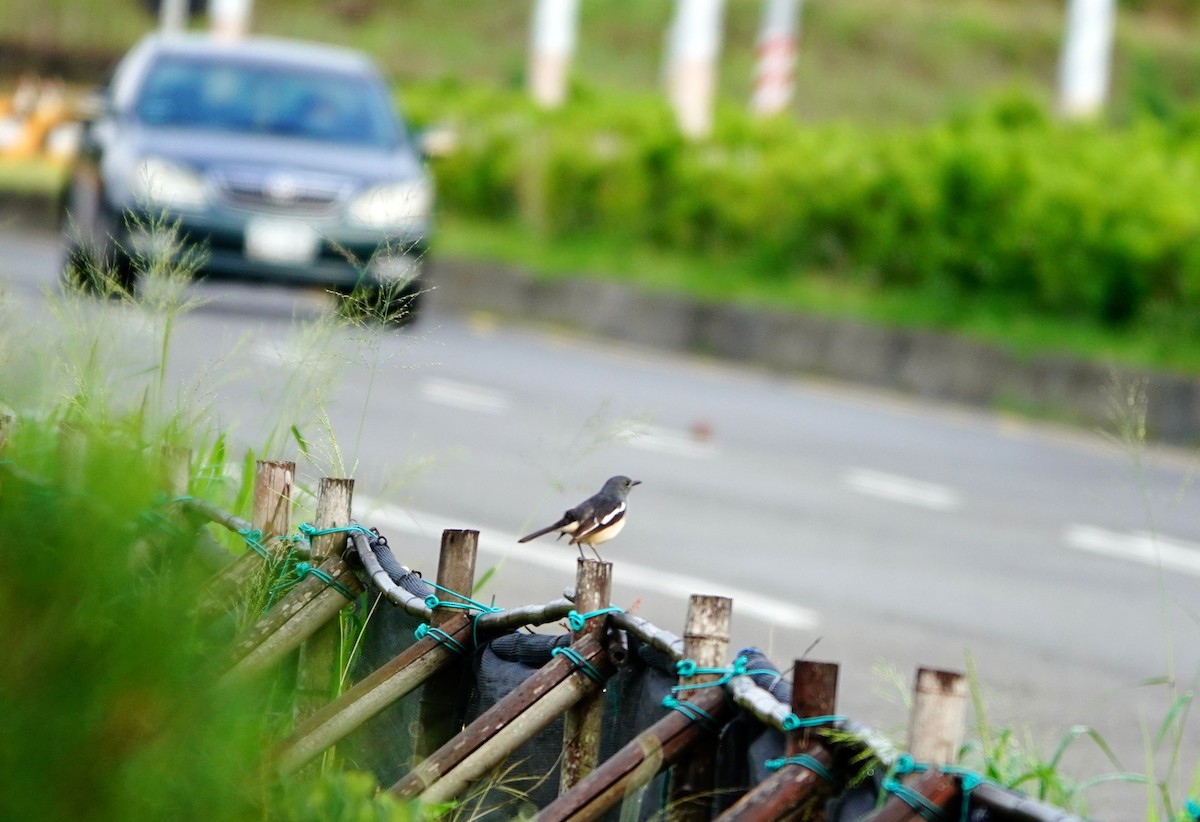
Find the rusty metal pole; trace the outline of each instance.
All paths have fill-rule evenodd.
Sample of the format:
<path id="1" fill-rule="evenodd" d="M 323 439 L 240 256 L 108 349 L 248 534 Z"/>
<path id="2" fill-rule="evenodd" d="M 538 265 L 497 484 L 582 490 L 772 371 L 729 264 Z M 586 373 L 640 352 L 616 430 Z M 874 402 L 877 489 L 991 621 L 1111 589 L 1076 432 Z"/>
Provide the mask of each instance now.
<path id="1" fill-rule="evenodd" d="M 693 661 L 698 668 L 716 668 L 724 665 L 728 647 L 732 605 L 732 600 L 725 597 L 705 595 L 693 595 L 690 599 L 684 636 L 685 658 Z M 715 739 L 705 739 L 695 745 L 686 760 L 675 767 L 671 774 L 668 819 L 674 822 L 691 822 L 709 819 L 708 795 L 712 787 L 715 752 Z M 715 673 L 681 678 L 679 682 L 681 686 L 692 686 L 717 679 Z M 686 700 L 695 690 L 681 690 L 676 695 L 677 699 Z"/>
<path id="2" fill-rule="evenodd" d="M 595 768 L 599 760 L 601 729 L 603 689 L 599 689 L 583 698 L 565 714 L 563 759 L 560 773 L 559 794 L 564 793 Z M 612 564 L 603 561 L 580 558 L 577 562 L 576 595 L 576 612 L 583 615 L 607 608 L 611 598 Z M 601 640 L 605 618 L 598 616 L 587 619 L 581 630 L 573 630 L 572 643 L 577 642 L 587 635 Z"/>
<path id="3" fill-rule="evenodd" d="M 338 620 L 334 619 L 323 625 L 302 644 L 297 675 L 295 717 L 301 722 L 334 698 L 337 692 L 340 631 Z M 350 522 L 354 480 L 345 478 L 324 478 L 320 481 L 314 525 L 319 530 L 347 527 Z M 312 537 L 310 563 L 315 567 L 340 554 L 340 548 L 345 542 L 345 534 L 340 532 Z"/>
<path id="4" fill-rule="evenodd" d="M 419 762 L 444 745 L 459 729 L 456 708 L 465 669 L 465 660 L 460 659 L 445 665 L 428 679 L 422 691 L 418 722 L 419 732 L 414 751 L 414 763 Z M 446 529 L 443 533 L 436 581 L 439 587 L 469 597 L 473 591 L 479 531 Z M 442 628 L 462 610 L 448 607 L 435 607 L 429 624 L 436 628 Z M 454 595 L 438 589 L 436 596 L 443 601 L 455 602 Z"/>
<path id="5" fill-rule="evenodd" d="M 916 674 L 912 715 L 909 730 L 908 751 L 917 762 L 938 766 L 956 763 L 962 745 L 968 690 L 965 675 L 956 672 L 919 667 Z"/>

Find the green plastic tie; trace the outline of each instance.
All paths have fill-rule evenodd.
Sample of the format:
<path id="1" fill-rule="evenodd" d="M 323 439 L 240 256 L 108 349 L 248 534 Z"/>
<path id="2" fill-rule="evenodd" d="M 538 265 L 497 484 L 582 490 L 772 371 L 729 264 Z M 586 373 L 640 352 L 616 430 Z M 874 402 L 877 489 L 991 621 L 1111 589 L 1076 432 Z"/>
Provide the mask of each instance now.
<path id="1" fill-rule="evenodd" d="M 605 680 L 603 676 L 589 661 L 573 648 L 563 646 L 555 647 L 551 652 L 551 657 L 563 656 L 572 662 L 576 667 L 591 679 L 599 684 L 603 684 Z"/>
<path id="2" fill-rule="evenodd" d="M 435 583 L 426 581 L 431 587 L 459 598 L 463 601 L 453 601 L 440 599 L 436 594 L 431 594 L 424 599 L 425 603 L 430 609 L 440 607 L 465 610 L 475 610 L 485 613 L 501 612 L 502 608 L 484 604 L 452 590 L 441 586 Z"/>
<path id="3" fill-rule="evenodd" d="M 794 713 L 789 713 L 782 719 L 782 727 L 784 731 L 791 731 L 839 722 L 845 721 L 846 717 L 839 715 L 827 715 L 801 718 Z"/>
<path id="4" fill-rule="evenodd" d="M 357 597 L 348 588 L 323 570 L 314 566 L 307 562 L 302 562 L 297 564 L 295 569 L 297 574 L 300 578 L 311 575 L 325 583 L 328 587 L 332 588 L 345 597 L 348 601 L 354 601 Z"/>
<path id="5" fill-rule="evenodd" d="M 466 655 L 467 651 L 465 647 L 452 636 L 440 628 L 432 626 L 426 623 L 422 623 L 414 632 L 414 636 L 418 641 L 427 637 L 432 637 L 440 644 L 461 655 Z"/>
<path id="6" fill-rule="evenodd" d="M 257 553 L 264 559 L 269 559 L 269 552 L 262 543 L 263 535 L 262 530 L 255 528 L 245 528 L 237 531 L 249 547 Z"/>
<path id="7" fill-rule="evenodd" d="M 703 709 L 689 702 L 668 695 L 663 698 L 661 705 L 666 708 L 677 711 L 692 720 L 697 722 L 713 732 L 719 731 L 719 726 L 714 717 Z"/>
<path id="8" fill-rule="evenodd" d="M 900 799 L 928 822 L 942 822 L 947 819 L 945 811 L 918 792 L 902 784 L 897 778 L 906 774 L 927 771 L 928 765 L 915 762 L 909 754 L 902 754 L 893 767 L 890 776 L 882 783 L 882 790 Z"/>
<path id="9" fill-rule="evenodd" d="M 808 769 L 831 785 L 837 784 L 834 776 L 820 761 L 807 754 L 801 753 L 796 755 L 775 759 L 767 760 L 764 764 L 768 770 L 778 770 L 788 765 L 795 765 Z"/>
<path id="10" fill-rule="evenodd" d="M 581 614 L 573 609 L 568 612 L 567 617 L 568 623 L 571 629 L 577 632 L 583 630 L 588 619 L 598 616 L 610 613 L 620 613 L 624 610 L 614 605 L 604 608 L 588 612 Z"/>

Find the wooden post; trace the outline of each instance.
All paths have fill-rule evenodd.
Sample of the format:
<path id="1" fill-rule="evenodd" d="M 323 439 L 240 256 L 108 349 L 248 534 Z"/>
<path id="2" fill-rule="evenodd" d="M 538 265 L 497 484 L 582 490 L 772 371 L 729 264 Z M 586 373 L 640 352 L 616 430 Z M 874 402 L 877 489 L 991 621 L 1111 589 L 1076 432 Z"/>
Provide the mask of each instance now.
<path id="1" fill-rule="evenodd" d="M 292 496 L 296 465 L 290 461 L 256 461 L 252 521 L 253 527 L 261 532 L 263 545 L 290 532 Z"/>
<path id="2" fill-rule="evenodd" d="M 701 595 L 693 595 L 690 600 L 684 637 L 685 657 L 695 662 L 698 668 L 715 668 L 724 665 L 728 648 L 732 600 L 725 597 Z M 675 768 L 672 772 L 668 818 L 674 822 L 689 822 L 709 819 L 709 795 L 712 786 L 715 751 L 715 739 L 706 739 L 696 744 L 685 762 Z M 688 686 L 714 680 L 718 675 L 706 674 L 680 678 L 679 685 Z M 686 700 L 691 694 L 719 688 L 696 691 L 682 690 L 677 693 L 677 699 Z"/>
<path id="3" fill-rule="evenodd" d="M 819 818 L 813 812 L 827 800 L 832 789 L 814 770 L 789 763 L 758 784 L 718 818 L 722 822 L 767 822 L 771 820 Z M 796 660 L 793 667 L 792 713 L 802 719 L 832 715 L 835 711 L 838 665 L 831 663 Z M 815 759 L 823 767 L 829 770 L 833 758 L 818 736 L 818 728 L 805 726 L 788 734 L 785 752 L 790 757 L 803 753 Z"/>
<path id="4" fill-rule="evenodd" d="M 564 743 L 559 792 L 564 793 L 595 768 L 599 760 L 603 689 L 598 689 L 584 697 L 565 714 Z M 608 608 L 611 597 L 612 564 L 603 561 L 580 558 L 577 562 L 576 597 L 576 613 L 585 614 Z M 573 632 L 573 643 L 588 635 L 600 641 L 604 626 L 604 617 L 593 617 L 588 619 L 581 629 Z"/>
<path id="5" fill-rule="evenodd" d="M 919 667 L 916 675 L 912 716 L 909 731 L 908 749 L 915 761 L 936 766 L 952 764 L 957 761 L 962 742 L 968 690 L 966 678 L 961 673 Z"/>
<path id="6" fill-rule="evenodd" d="M 167 494 L 173 497 L 179 497 L 187 494 L 190 477 L 190 472 L 192 452 L 189 448 L 174 446 L 162 446 L 162 466 L 163 488 Z"/>
<path id="7" fill-rule="evenodd" d="M 251 528 L 262 532 L 261 544 L 270 551 L 273 547 L 272 541 L 289 533 L 291 529 L 290 518 L 295 471 L 295 463 L 288 461 L 257 461 L 256 466 Z M 264 559 L 255 551 L 247 547 L 245 552 L 217 574 L 209 584 L 205 611 L 214 612 L 222 601 L 222 595 L 235 591 L 252 578 L 263 566 Z"/>
<path id="8" fill-rule="evenodd" d="M 337 699 L 314 714 L 298 727 L 290 738 L 280 745 L 275 754 L 280 769 L 286 772 L 299 768 L 388 707 L 417 688 L 437 671 L 455 658 L 456 653 L 428 635 L 355 684 Z M 468 643 L 471 632 L 471 620 L 460 612 L 441 626 L 459 644 Z"/>
<path id="9" fill-rule="evenodd" d="M 456 710 L 465 668 L 465 659 L 459 659 L 444 666 L 430 678 L 423 689 L 419 709 L 418 726 L 420 730 L 414 749 L 414 765 L 446 743 L 460 729 Z M 469 597 L 473 591 L 479 531 L 447 529 L 443 531 L 436 582 L 440 587 Z M 439 606 L 433 609 L 430 624 L 442 630 L 456 615 L 461 615 L 463 610 Z M 435 594 L 440 600 L 454 602 L 454 594 L 438 589 Z"/>
<path id="10" fill-rule="evenodd" d="M 339 679 L 337 669 L 339 660 L 340 626 L 336 620 L 329 620 L 302 644 L 296 687 L 297 694 L 295 712 L 297 720 L 304 720 L 336 696 Z M 314 526 L 319 530 L 349 526 L 354 481 L 350 479 L 323 478 L 320 482 Z M 311 563 L 318 567 L 329 558 L 339 556 L 346 537 L 345 532 L 314 536 L 311 543 Z M 334 590 L 329 592 L 339 596 Z"/>

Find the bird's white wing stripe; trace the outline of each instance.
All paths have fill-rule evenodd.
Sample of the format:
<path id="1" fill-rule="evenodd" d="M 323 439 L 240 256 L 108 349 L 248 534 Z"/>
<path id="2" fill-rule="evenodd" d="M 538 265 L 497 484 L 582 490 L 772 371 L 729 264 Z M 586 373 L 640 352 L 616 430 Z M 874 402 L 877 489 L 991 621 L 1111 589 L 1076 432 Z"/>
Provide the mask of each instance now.
<path id="1" fill-rule="evenodd" d="M 618 506 L 603 517 L 599 521 L 601 525 L 608 525 L 616 518 L 626 510 L 626 504 L 623 500 Z"/>

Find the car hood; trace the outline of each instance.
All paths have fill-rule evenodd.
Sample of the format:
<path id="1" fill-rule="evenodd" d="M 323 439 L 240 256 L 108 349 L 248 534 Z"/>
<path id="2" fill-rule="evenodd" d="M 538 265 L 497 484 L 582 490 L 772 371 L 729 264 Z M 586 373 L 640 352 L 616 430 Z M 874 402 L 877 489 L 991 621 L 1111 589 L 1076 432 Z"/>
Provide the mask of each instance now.
<path id="1" fill-rule="evenodd" d="M 389 180 L 412 179 L 424 175 L 419 155 L 410 147 L 403 144 L 391 149 L 360 145 L 346 145 L 264 136 L 198 132 L 189 130 L 140 128 L 134 130 L 126 144 L 138 156 L 157 156 L 184 163 L 203 173 L 232 168 L 284 169 L 350 178 L 361 184 Z"/>

